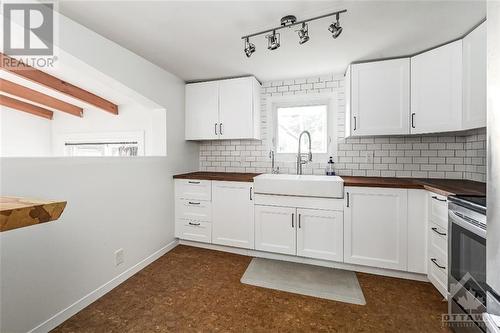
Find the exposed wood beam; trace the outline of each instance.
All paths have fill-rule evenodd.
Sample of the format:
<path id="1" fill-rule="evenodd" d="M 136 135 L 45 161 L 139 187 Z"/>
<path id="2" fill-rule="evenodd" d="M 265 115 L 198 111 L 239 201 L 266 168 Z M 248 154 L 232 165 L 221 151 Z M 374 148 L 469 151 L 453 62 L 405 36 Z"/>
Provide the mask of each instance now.
<path id="1" fill-rule="evenodd" d="M 53 117 L 53 112 L 38 106 L 30 104 L 26 102 L 15 99 L 4 95 L 0 95 L 0 105 L 2 105 L 16 110 L 25 112 L 51 120 Z"/>
<path id="2" fill-rule="evenodd" d="M 1 68 L 12 73 L 29 80 L 60 92 L 64 94 L 94 106 L 98 108 L 116 115 L 118 114 L 118 106 L 111 102 L 85 90 L 71 84 L 21 62 L 0 52 Z"/>
<path id="3" fill-rule="evenodd" d="M 47 106 L 54 109 L 59 110 L 82 118 L 83 113 L 83 109 L 79 107 L 63 101 L 29 88 L 23 86 L 10 81 L 0 78 L 0 91 L 1 91 L 10 95 L 13 95 L 23 99 L 29 100 L 33 102 Z"/>

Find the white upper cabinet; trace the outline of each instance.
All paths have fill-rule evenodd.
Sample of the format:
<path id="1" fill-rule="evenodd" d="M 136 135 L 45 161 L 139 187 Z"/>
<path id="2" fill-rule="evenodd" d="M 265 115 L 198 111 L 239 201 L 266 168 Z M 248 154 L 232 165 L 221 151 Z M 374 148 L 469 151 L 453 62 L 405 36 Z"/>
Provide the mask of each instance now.
<path id="1" fill-rule="evenodd" d="M 212 243 L 221 245 L 232 246 L 243 248 L 254 249 L 254 212 L 253 195 L 252 191 L 253 183 L 245 182 L 237 182 L 215 181 L 212 184 L 213 222 L 212 223 Z"/>
<path id="2" fill-rule="evenodd" d="M 462 129 L 462 39 L 454 42 L 420 54 L 411 58 L 411 109 L 410 122 L 411 126 L 410 133 L 417 134 L 453 131 Z"/>
<path id="3" fill-rule="evenodd" d="M 400 270 L 407 270 L 407 259 L 408 202 L 407 189 L 368 188 L 358 187 L 345 187 L 344 225 L 344 262 L 381 268 Z"/>
<path id="4" fill-rule="evenodd" d="M 239 78 L 190 84 L 186 84 L 186 125 L 185 136 L 186 140 L 242 139 L 260 139 L 260 85 L 254 77 Z"/>
<path id="5" fill-rule="evenodd" d="M 352 136 L 380 135 L 398 135 L 409 134 L 410 94 L 410 62 L 409 58 L 398 59 L 357 64 L 351 65 L 351 78 L 350 104 L 351 110 L 350 128 Z"/>
<path id="6" fill-rule="evenodd" d="M 219 92 L 219 120 L 222 127 L 220 135 L 221 139 L 254 139 L 260 137 L 260 102 L 259 98 L 260 94 L 260 84 L 253 78 L 240 78 L 220 81 Z"/>
<path id="7" fill-rule="evenodd" d="M 219 120 L 218 122 L 219 98 L 218 96 L 219 84 L 216 80 L 212 82 L 207 82 L 188 84 L 186 85 L 185 98 L 186 117 L 185 122 L 185 136 L 186 140 L 218 139 L 218 132 Z"/>
<path id="8" fill-rule="evenodd" d="M 486 102 L 487 98 L 486 94 L 487 78 L 487 57 L 486 53 L 487 49 L 486 40 L 486 23 L 483 23 L 474 30 L 463 39 L 463 128 L 468 129 L 477 128 L 486 126 Z"/>

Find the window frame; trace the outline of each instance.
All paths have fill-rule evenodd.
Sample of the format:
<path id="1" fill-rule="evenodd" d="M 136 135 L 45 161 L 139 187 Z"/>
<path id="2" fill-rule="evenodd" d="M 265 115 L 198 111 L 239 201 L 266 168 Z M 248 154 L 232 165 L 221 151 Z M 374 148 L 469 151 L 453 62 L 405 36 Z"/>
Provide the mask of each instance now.
<path id="1" fill-rule="evenodd" d="M 276 161 L 290 162 L 296 160 L 297 153 L 278 153 L 277 148 L 278 122 L 277 115 L 277 109 L 285 107 L 297 107 L 327 105 L 327 149 L 326 153 L 313 153 L 313 162 L 326 162 L 329 157 L 334 155 L 337 151 L 338 124 L 337 120 L 338 116 L 337 93 L 317 93 L 296 95 L 280 96 L 273 96 L 268 98 L 267 103 L 267 118 L 272 123 L 268 123 L 269 137 L 267 142 L 269 150 L 274 150 Z"/>

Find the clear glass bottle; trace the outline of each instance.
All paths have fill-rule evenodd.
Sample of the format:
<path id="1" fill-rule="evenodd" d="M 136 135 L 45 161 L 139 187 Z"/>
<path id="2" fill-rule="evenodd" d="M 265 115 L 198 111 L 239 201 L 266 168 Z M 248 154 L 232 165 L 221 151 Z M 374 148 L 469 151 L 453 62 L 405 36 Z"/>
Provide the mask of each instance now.
<path id="1" fill-rule="evenodd" d="M 331 155 L 328 162 L 327 161 L 326 174 L 328 176 L 335 176 L 335 172 L 334 165 L 333 157 Z"/>

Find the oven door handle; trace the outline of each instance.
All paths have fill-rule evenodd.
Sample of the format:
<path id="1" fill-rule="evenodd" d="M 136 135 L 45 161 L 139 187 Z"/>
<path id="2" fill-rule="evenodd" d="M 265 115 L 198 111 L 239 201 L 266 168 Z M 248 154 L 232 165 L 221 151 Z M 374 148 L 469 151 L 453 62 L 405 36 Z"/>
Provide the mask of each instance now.
<path id="1" fill-rule="evenodd" d="M 486 239 L 486 230 L 479 227 L 467 221 L 453 211 L 449 209 L 448 215 L 451 222 L 469 231 L 482 238 Z"/>

